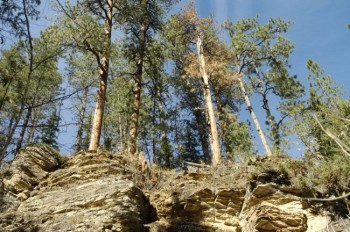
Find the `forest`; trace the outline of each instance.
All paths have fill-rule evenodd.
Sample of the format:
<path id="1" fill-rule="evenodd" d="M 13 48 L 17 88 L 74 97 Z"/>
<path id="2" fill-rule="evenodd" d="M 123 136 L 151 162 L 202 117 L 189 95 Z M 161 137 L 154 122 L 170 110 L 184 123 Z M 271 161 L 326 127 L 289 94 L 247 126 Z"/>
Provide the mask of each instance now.
<path id="1" fill-rule="evenodd" d="M 289 59 L 295 45 L 285 35 L 292 25 L 290 21 L 279 18 L 271 18 L 265 23 L 259 22 L 259 17 L 245 18 L 235 22 L 228 20 L 219 24 L 211 17 L 201 18 L 197 12 L 195 2 L 189 1 L 178 13 L 172 10 L 179 0 L 120 0 L 50 1 L 54 17 L 50 19 L 50 25 L 37 36 L 33 36 L 33 28 L 39 17 L 40 0 L 3 0 L 0 5 L 0 40 L 2 47 L 0 54 L 0 163 L 11 160 L 21 148 L 34 143 L 46 143 L 59 151 L 61 145 L 57 137 L 66 128 L 75 128 L 69 133 L 74 140 L 73 152 L 102 149 L 113 152 L 123 152 L 131 156 L 142 154 L 149 163 L 166 168 L 181 168 L 184 162 L 204 163 L 217 166 L 227 162 L 239 162 L 254 155 L 279 156 L 290 156 L 291 142 L 296 140 L 303 151 L 302 159 L 328 180 L 335 182 L 340 178 L 350 175 L 350 101 L 345 92 L 317 62 L 310 59 L 305 64 L 308 70 L 308 85 L 303 84 L 296 75 L 290 71 Z M 262 144 L 263 154 L 258 154 L 257 144 Z M 63 114 L 71 119 L 68 126 L 63 119 Z M 264 112 L 263 118 L 255 112 L 258 108 Z M 349 180 L 345 179 L 341 183 L 349 187 Z"/>

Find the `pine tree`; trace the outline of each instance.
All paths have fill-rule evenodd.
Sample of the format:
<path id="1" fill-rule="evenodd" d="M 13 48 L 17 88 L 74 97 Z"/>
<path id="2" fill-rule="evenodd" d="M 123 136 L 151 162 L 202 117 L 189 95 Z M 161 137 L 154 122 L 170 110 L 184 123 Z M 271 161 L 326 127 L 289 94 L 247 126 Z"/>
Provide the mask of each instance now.
<path id="1" fill-rule="evenodd" d="M 44 127 L 41 130 L 40 136 L 39 138 L 40 142 L 47 144 L 58 150 L 59 149 L 57 141 L 57 138 L 59 130 L 58 126 L 59 124 L 60 118 L 57 114 L 57 112 L 55 109 L 50 115 L 46 122 Z"/>
<path id="2" fill-rule="evenodd" d="M 257 18 L 239 20 L 236 24 L 226 21 L 224 25 L 230 35 L 236 58 L 232 65 L 236 67 L 236 72 L 242 77 L 238 79 L 244 99 L 245 97 L 247 108 L 251 115 L 254 123 L 267 155 L 271 157 L 272 153 L 265 135 L 264 129 L 261 125 L 256 115 L 250 100 L 250 96 L 255 93 L 261 96 L 263 104 L 263 108 L 266 114 L 268 128 L 270 129 L 273 144 L 277 150 L 281 150 L 281 130 L 280 126 L 285 118 L 291 116 L 285 111 L 283 112 L 280 120 L 276 122 L 276 118 L 272 114 L 272 109 L 268 99 L 278 96 L 281 100 L 282 104 L 290 104 L 300 97 L 303 93 L 303 88 L 300 83 L 294 76 L 290 76 L 288 72 L 289 65 L 288 58 L 293 48 L 292 43 L 281 35 L 286 32 L 291 24 L 281 19 L 270 19 L 266 25 L 260 25 Z"/>

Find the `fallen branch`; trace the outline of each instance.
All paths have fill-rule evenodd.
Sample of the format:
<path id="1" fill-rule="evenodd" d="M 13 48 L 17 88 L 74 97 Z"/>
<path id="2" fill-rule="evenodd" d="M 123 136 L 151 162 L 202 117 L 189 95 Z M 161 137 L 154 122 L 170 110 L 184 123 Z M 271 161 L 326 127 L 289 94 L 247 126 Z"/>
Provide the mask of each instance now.
<path id="1" fill-rule="evenodd" d="M 211 166 L 204 164 L 200 164 L 187 161 L 184 161 L 184 163 L 190 166 L 201 167 L 211 168 L 209 167 Z"/>

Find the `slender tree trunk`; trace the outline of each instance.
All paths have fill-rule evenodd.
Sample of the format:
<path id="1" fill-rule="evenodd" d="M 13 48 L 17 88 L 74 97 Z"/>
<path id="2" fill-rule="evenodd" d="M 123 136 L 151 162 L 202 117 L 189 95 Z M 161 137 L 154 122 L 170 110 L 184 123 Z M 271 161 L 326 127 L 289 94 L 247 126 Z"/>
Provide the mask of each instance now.
<path id="1" fill-rule="evenodd" d="M 261 89 L 263 100 L 263 107 L 265 111 L 268 121 L 268 123 L 271 129 L 271 133 L 274 145 L 277 150 L 280 150 L 280 142 L 281 137 L 278 129 L 277 124 L 274 117 L 271 112 L 267 97 L 263 90 L 262 91 L 262 86 Z"/>
<path id="2" fill-rule="evenodd" d="M 227 131 L 227 128 L 230 123 L 232 123 L 232 115 L 231 117 L 227 115 L 226 108 L 227 107 L 223 104 L 222 103 L 219 91 L 221 91 L 220 90 L 214 87 L 214 91 L 216 102 L 217 107 L 219 114 L 219 124 L 221 129 L 222 135 L 222 141 L 225 149 L 227 153 L 230 153 L 230 156 L 233 156 L 232 152 L 233 152 L 229 145 L 230 141 L 229 142 L 226 135 Z"/>
<path id="3" fill-rule="evenodd" d="M 118 125 L 119 123 L 118 129 L 120 146 L 120 150 L 123 151 L 124 151 L 124 143 L 123 138 L 124 140 L 124 134 L 122 124 L 122 116 L 120 112 L 118 115 Z M 118 104 L 120 104 L 120 96 L 118 93 L 117 98 Z"/>
<path id="4" fill-rule="evenodd" d="M 1 161 L 4 157 L 6 153 L 7 149 L 11 142 L 14 134 L 23 114 L 25 106 L 25 98 L 26 98 L 28 94 L 33 71 L 34 51 L 32 38 L 31 34 L 30 27 L 29 19 L 27 10 L 27 5 L 25 0 L 22 0 L 23 10 L 23 12 L 25 19 L 26 26 L 27 36 L 29 47 L 28 51 L 29 61 L 29 69 L 27 75 L 27 79 L 25 84 L 25 88 L 23 93 L 23 97 L 20 109 L 14 125 L 0 153 L 0 159 Z"/>
<path id="5" fill-rule="evenodd" d="M 5 100 L 9 90 L 9 88 L 15 76 L 16 75 L 11 75 L 11 79 L 9 81 L 6 85 L 6 88 L 2 97 L 0 101 L 0 110 L 1 112 L 3 105 L 4 107 Z"/>
<path id="6" fill-rule="evenodd" d="M 140 106 L 141 94 L 142 74 L 142 65 L 140 65 L 144 62 L 142 61 L 137 65 L 137 70 L 135 76 L 135 82 L 133 91 L 134 95 L 133 106 L 131 118 L 130 134 L 129 149 L 129 153 L 134 156 L 136 154 L 137 148 L 138 127 L 139 115 Z"/>
<path id="7" fill-rule="evenodd" d="M 158 84 L 161 85 L 156 88 L 157 99 L 157 103 L 159 111 L 159 116 L 160 138 L 161 144 L 162 144 L 166 146 L 170 146 L 169 141 L 167 137 L 167 129 L 165 121 L 165 115 L 164 106 L 162 100 L 161 91 L 162 93 L 161 84 L 161 83 Z M 161 151 L 164 157 L 165 163 L 165 167 L 170 168 L 171 164 L 171 155 L 170 150 L 165 150 L 161 149 Z M 162 145 L 161 146 L 162 149 Z"/>
<path id="8" fill-rule="evenodd" d="M 207 118 L 208 127 L 210 128 L 209 137 L 211 147 L 212 155 L 212 165 L 215 166 L 219 165 L 221 162 L 221 155 L 219 138 L 217 128 L 215 114 L 213 105 L 211 97 L 211 93 L 209 83 L 209 77 L 206 71 L 204 54 L 203 53 L 203 47 L 201 38 L 198 35 L 197 42 L 197 47 L 198 57 L 200 65 L 200 71 L 202 76 L 203 84 L 204 100 L 208 113 L 208 120 Z"/>
<path id="9" fill-rule="evenodd" d="M 13 137 L 17 127 L 19 123 L 23 113 L 23 107 L 22 107 L 19 112 L 12 127 L 13 128 L 9 128 L 9 133 L 7 134 L 7 138 L 0 152 L 0 162 L 5 158 L 6 154 L 6 152 L 8 148 L 11 143 Z"/>
<path id="10" fill-rule="evenodd" d="M 238 78 L 238 79 L 242 93 L 243 93 L 246 104 L 253 121 L 256 127 L 256 129 L 264 147 L 265 151 L 267 156 L 272 156 L 272 153 L 268 144 L 264 133 L 257 118 L 252 106 L 248 95 L 245 88 L 242 78 Z"/>
<path id="11" fill-rule="evenodd" d="M 16 150 L 16 154 L 19 151 L 22 146 L 22 144 L 26 130 L 28 126 L 28 124 L 30 120 L 32 112 L 32 107 L 30 106 L 27 111 L 27 113 L 23 122 L 22 127 L 19 138 L 17 143 Z"/>
<path id="12" fill-rule="evenodd" d="M 86 109 L 87 101 L 87 97 L 89 89 L 87 86 L 86 86 L 84 90 L 83 95 L 81 99 L 81 106 L 80 110 L 78 128 L 76 138 L 75 148 L 76 152 L 78 152 L 82 150 L 82 139 L 84 126 Z"/>
<path id="13" fill-rule="evenodd" d="M 130 132 L 129 151 L 130 155 L 134 156 L 136 154 L 137 148 L 138 126 L 140 105 L 141 103 L 142 78 L 143 72 L 144 52 L 145 48 L 145 43 L 147 28 L 145 24 L 142 24 L 140 34 L 140 56 L 138 61 L 137 62 L 135 76 L 134 78 L 135 82 L 133 92 L 134 96 L 132 112 L 131 119 Z"/>
<path id="14" fill-rule="evenodd" d="M 109 68 L 110 54 L 109 48 L 108 46 L 107 51 L 105 51 L 103 55 L 99 73 L 100 73 L 99 78 L 99 86 L 96 105 L 95 110 L 92 127 L 91 134 L 91 138 L 89 148 L 89 150 L 96 150 L 100 144 L 100 140 L 103 120 L 104 107 L 107 87 L 107 81 Z M 113 0 L 107 0 L 106 5 L 107 3 L 105 26 L 105 39 L 110 47 L 111 41 L 112 24 L 113 8 Z"/>
<path id="15" fill-rule="evenodd" d="M 256 67 L 256 72 L 258 76 L 259 80 L 259 86 L 260 92 L 262 96 L 263 100 L 263 107 L 265 111 L 267 119 L 268 119 L 268 125 L 269 125 L 271 129 L 271 133 L 275 149 L 276 148 L 279 152 L 280 148 L 281 137 L 280 135 L 276 121 L 271 112 L 270 107 L 268 100 L 266 91 L 264 91 L 261 77 L 258 69 Z"/>
<path id="16" fill-rule="evenodd" d="M 28 144 L 33 143 L 33 140 L 35 132 L 35 127 L 33 126 L 29 128 L 25 142 L 25 144 Z M 37 125 L 38 119 L 40 113 L 40 109 L 36 108 L 37 109 L 32 109 L 34 110 L 32 114 L 33 115 L 30 120 L 30 124 L 33 125 Z"/>
<path id="17" fill-rule="evenodd" d="M 204 118 L 202 112 L 200 109 L 201 107 L 197 100 L 198 96 L 197 97 L 188 82 L 185 87 L 186 87 L 188 94 L 190 98 L 193 114 L 194 114 L 197 126 L 199 136 L 202 148 L 202 151 L 206 162 L 210 164 L 210 157 L 209 146 L 207 138 L 207 133 L 205 129 L 205 115 Z"/>
<path id="18" fill-rule="evenodd" d="M 33 107 L 35 104 L 40 85 L 41 85 L 41 79 L 39 79 L 35 89 L 33 98 L 28 108 L 27 113 L 24 120 L 22 125 L 22 129 L 20 134 L 16 149 L 16 154 L 22 146 L 23 141 L 30 119 L 32 115 Z"/>

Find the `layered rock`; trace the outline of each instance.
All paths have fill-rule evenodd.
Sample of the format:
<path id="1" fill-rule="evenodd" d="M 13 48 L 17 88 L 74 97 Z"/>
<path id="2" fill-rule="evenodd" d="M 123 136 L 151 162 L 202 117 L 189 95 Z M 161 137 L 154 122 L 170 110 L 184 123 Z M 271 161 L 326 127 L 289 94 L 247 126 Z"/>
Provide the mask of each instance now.
<path id="1" fill-rule="evenodd" d="M 244 206 L 241 213 L 240 222 L 243 231 L 288 231 L 297 232 L 306 231 L 308 227 L 307 224 L 307 218 L 303 209 L 302 202 L 296 196 L 280 190 L 278 185 L 274 184 L 260 184 L 251 193 L 247 192 Z"/>
<path id="2" fill-rule="evenodd" d="M 179 221 L 191 223 L 191 231 L 196 231 L 194 224 L 198 225 L 198 231 L 202 231 L 200 225 L 210 227 L 204 231 L 240 231 L 244 232 L 285 231 L 299 232 L 308 231 L 320 231 L 328 226 L 330 221 L 329 217 L 319 213 L 317 214 L 312 213 L 311 205 L 305 204 L 304 200 L 300 197 L 302 191 L 290 186 L 290 182 L 286 181 L 285 177 L 282 175 L 266 177 L 272 173 L 266 174 L 262 174 L 264 177 L 252 184 L 248 184 L 246 188 L 241 187 L 209 187 L 209 175 L 194 173 L 190 173 L 177 179 L 183 179 L 190 178 L 174 186 L 174 191 L 167 194 L 160 192 L 155 193 L 153 200 L 157 208 L 159 217 L 164 219 L 162 223 L 150 225 L 150 228 L 168 228 L 170 232 Z M 183 192 L 187 192 L 184 196 Z M 264 183 L 272 181 L 271 183 Z"/>
<path id="3" fill-rule="evenodd" d="M 50 171 L 58 166 L 52 165 L 50 169 L 45 167 L 40 171 L 35 167 L 28 167 L 34 163 L 39 166 L 45 163 L 54 164 L 55 156 L 50 156 L 44 149 L 35 153 L 29 148 L 30 152 L 16 157 L 26 157 L 25 160 L 32 160 L 29 158 L 33 153 L 35 162 L 14 162 L 4 182 L 5 186 L 15 193 L 28 191 L 28 197 L 22 202 L 13 215 L 8 213 L 0 215 L 0 224 L 2 231 L 9 231 L 18 230 L 29 231 L 33 230 L 38 231 L 132 231 L 143 231 L 144 224 L 156 219 L 156 213 L 143 193 L 133 182 L 134 173 L 130 170 L 130 166 L 126 165 L 127 161 L 122 157 L 103 152 L 99 153 L 94 152 L 77 154 L 67 161 L 62 168 L 50 173 Z M 25 170 L 24 175 L 20 172 Z"/>
<path id="4" fill-rule="evenodd" d="M 295 232 L 310 231 L 320 231 L 329 226 L 330 218 L 320 211 L 314 212 L 311 202 L 305 202 L 300 196 L 310 194 L 293 187 L 288 177 L 283 173 L 274 170 L 259 173 L 255 179 L 248 182 L 244 177 L 247 168 L 231 168 L 201 169 L 183 172 L 170 172 L 166 175 L 148 172 L 146 176 L 139 172 L 137 163 L 120 155 L 115 155 L 105 152 L 87 152 L 76 154 L 63 163 L 54 151 L 45 146 L 33 146 L 21 151 L 13 162 L 0 185 L 0 231 L 148 231 L 152 232 L 179 231 L 209 232 L 214 231 L 258 232 L 271 231 L 291 231 Z M 341 224 L 350 223 L 342 221 L 332 227 L 334 231 L 341 231 Z M 147 195 L 139 186 L 150 182 Z"/>
<path id="5" fill-rule="evenodd" d="M 37 145 L 35 146 L 31 146 L 24 149 L 20 150 L 11 164 L 8 171 L 5 174 L 3 181 L 7 189 L 16 194 L 23 193 L 26 195 L 37 185 L 44 179 L 49 175 L 49 173 L 58 169 L 60 165 L 58 153 L 47 146 L 43 145 Z"/>

